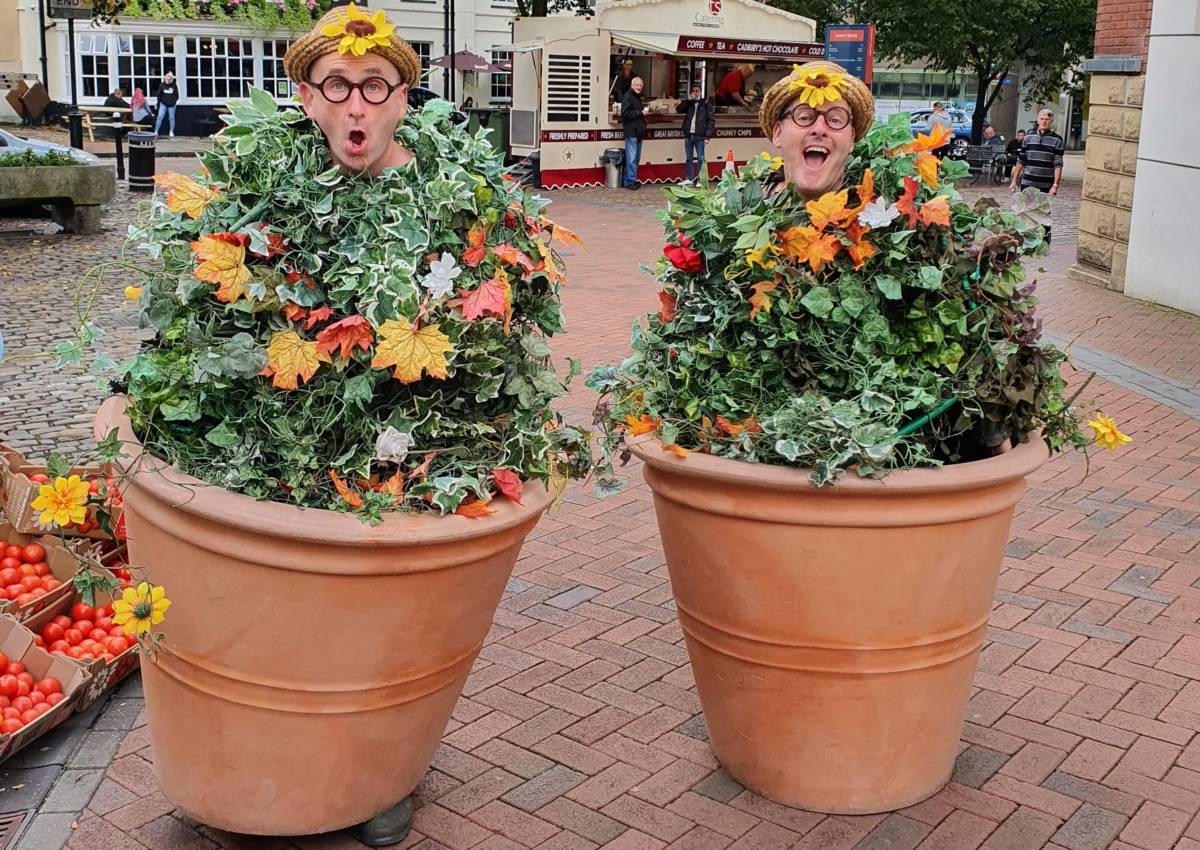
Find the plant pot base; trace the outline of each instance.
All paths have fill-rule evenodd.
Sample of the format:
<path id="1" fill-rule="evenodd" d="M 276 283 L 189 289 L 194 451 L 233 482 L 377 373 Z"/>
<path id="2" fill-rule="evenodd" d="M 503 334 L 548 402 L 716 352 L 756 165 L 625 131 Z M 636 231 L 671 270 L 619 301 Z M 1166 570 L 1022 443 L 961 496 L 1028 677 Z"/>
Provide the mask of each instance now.
<path id="1" fill-rule="evenodd" d="M 370 847 L 388 847 L 402 842 L 410 832 L 413 813 L 411 794 L 395 805 L 350 830 L 351 835 L 360 842 Z"/>

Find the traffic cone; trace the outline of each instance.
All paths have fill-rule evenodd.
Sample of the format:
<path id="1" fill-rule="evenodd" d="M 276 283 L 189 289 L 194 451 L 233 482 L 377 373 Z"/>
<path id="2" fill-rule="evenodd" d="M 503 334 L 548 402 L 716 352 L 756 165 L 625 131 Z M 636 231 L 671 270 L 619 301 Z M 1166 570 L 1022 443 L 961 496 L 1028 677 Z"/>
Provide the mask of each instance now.
<path id="1" fill-rule="evenodd" d="M 727 151 L 724 171 L 735 171 L 733 152 L 732 149 L 728 149 Z"/>

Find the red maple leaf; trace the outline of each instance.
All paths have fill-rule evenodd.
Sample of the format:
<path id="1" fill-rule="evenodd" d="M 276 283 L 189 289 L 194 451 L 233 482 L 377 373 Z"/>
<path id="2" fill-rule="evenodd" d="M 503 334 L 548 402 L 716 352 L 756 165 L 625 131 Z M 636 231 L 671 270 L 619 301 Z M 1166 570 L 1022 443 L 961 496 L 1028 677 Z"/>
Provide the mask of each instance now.
<path id="1" fill-rule="evenodd" d="M 287 241 L 282 234 L 275 232 L 267 232 L 266 229 L 270 224 L 266 222 L 262 222 L 257 228 L 264 233 L 267 241 L 267 252 L 264 254 L 251 249 L 251 253 L 259 257 L 270 259 L 282 255 L 287 251 L 288 245 Z"/>
<path id="2" fill-rule="evenodd" d="M 334 315 L 334 311 L 330 308 L 326 306 L 311 309 L 303 325 L 304 329 L 310 330 L 318 324 L 329 319 Z"/>
<path id="3" fill-rule="evenodd" d="M 339 349 L 339 355 L 343 360 L 348 359 L 353 355 L 355 347 L 360 347 L 364 350 L 368 350 L 373 342 L 373 337 L 370 326 L 366 319 L 360 316 L 350 316 L 327 327 L 316 336 L 317 351 L 331 356 L 335 349 Z"/>
<path id="4" fill-rule="evenodd" d="M 673 320 L 676 316 L 676 312 L 677 300 L 674 294 L 670 293 L 665 290 L 661 290 L 658 294 L 661 306 L 658 316 L 661 323 L 665 324 Z"/>
<path id="5" fill-rule="evenodd" d="M 486 236 L 486 231 L 481 222 L 477 224 L 468 231 L 468 248 L 463 255 L 463 261 L 469 268 L 474 268 L 480 265 L 487 253 L 487 249 L 484 243 Z"/>
<path id="6" fill-rule="evenodd" d="M 503 495 L 520 505 L 523 483 L 518 473 L 512 470 L 496 467 L 493 471 L 493 477 L 498 488 Z"/>
<path id="7" fill-rule="evenodd" d="M 509 243 L 505 242 L 496 246 L 494 250 L 494 254 L 501 263 L 511 266 L 520 266 L 527 274 L 533 271 L 534 265 L 530 257 Z"/>
<path id="8" fill-rule="evenodd" d="M 503 273 L 499 273 L 473 290 L 460 290 L 461 299 L 459 303 L 464 320 L 474 321 L 488 314 L 507 319 L 510 313 L 510 286 Z"/>

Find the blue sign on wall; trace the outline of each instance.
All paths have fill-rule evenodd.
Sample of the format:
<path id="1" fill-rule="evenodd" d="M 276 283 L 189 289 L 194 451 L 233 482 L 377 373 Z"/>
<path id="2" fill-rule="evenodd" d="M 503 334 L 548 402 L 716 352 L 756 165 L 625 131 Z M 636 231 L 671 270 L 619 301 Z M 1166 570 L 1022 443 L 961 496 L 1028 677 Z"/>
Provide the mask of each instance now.
<path id="1" fill-rule="evenodd" d="M 875 27 L 872 23 L 860 25 L 827 25 L 825 36 L 825 59 L 840 65 L 869 85 L 872 83 Z"/>

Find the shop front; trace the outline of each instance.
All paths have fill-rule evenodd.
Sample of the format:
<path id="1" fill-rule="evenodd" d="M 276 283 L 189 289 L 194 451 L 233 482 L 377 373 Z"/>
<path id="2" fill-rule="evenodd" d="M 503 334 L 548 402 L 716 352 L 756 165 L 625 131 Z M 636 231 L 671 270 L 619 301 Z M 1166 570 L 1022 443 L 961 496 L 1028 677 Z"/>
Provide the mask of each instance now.
<path id="1" fill-rule="evenodd" d="M 719 172 L 731 151 L 735 162 L 743 162 L 770 147 L 759 125 L 757 108 L 765 91 L 795 65 L 824 55 L 824 45 L 815 42 L 814 21 L 748 0 L 600 0 L 595 16 L 519 19 L 514 20 L 513 71 L 513 107 L 510 118 L 512 155 L 520 157 L 537 154 L 543 188 L 603 184 L 605 150 L 623 145 L 624 136 L 616 107 L 623 65 L 628 63 L 645 84 L 642 98 L 649 111 L 639 174 L 640 182 L 666 182 L 684 179 L 683 117 L 674 108 L 696 85 L 714 107 L 717 130 L 704 151 L 710 176 Z M 732 73 L 740 74 L 739 98 L 715 97 Z"/>

